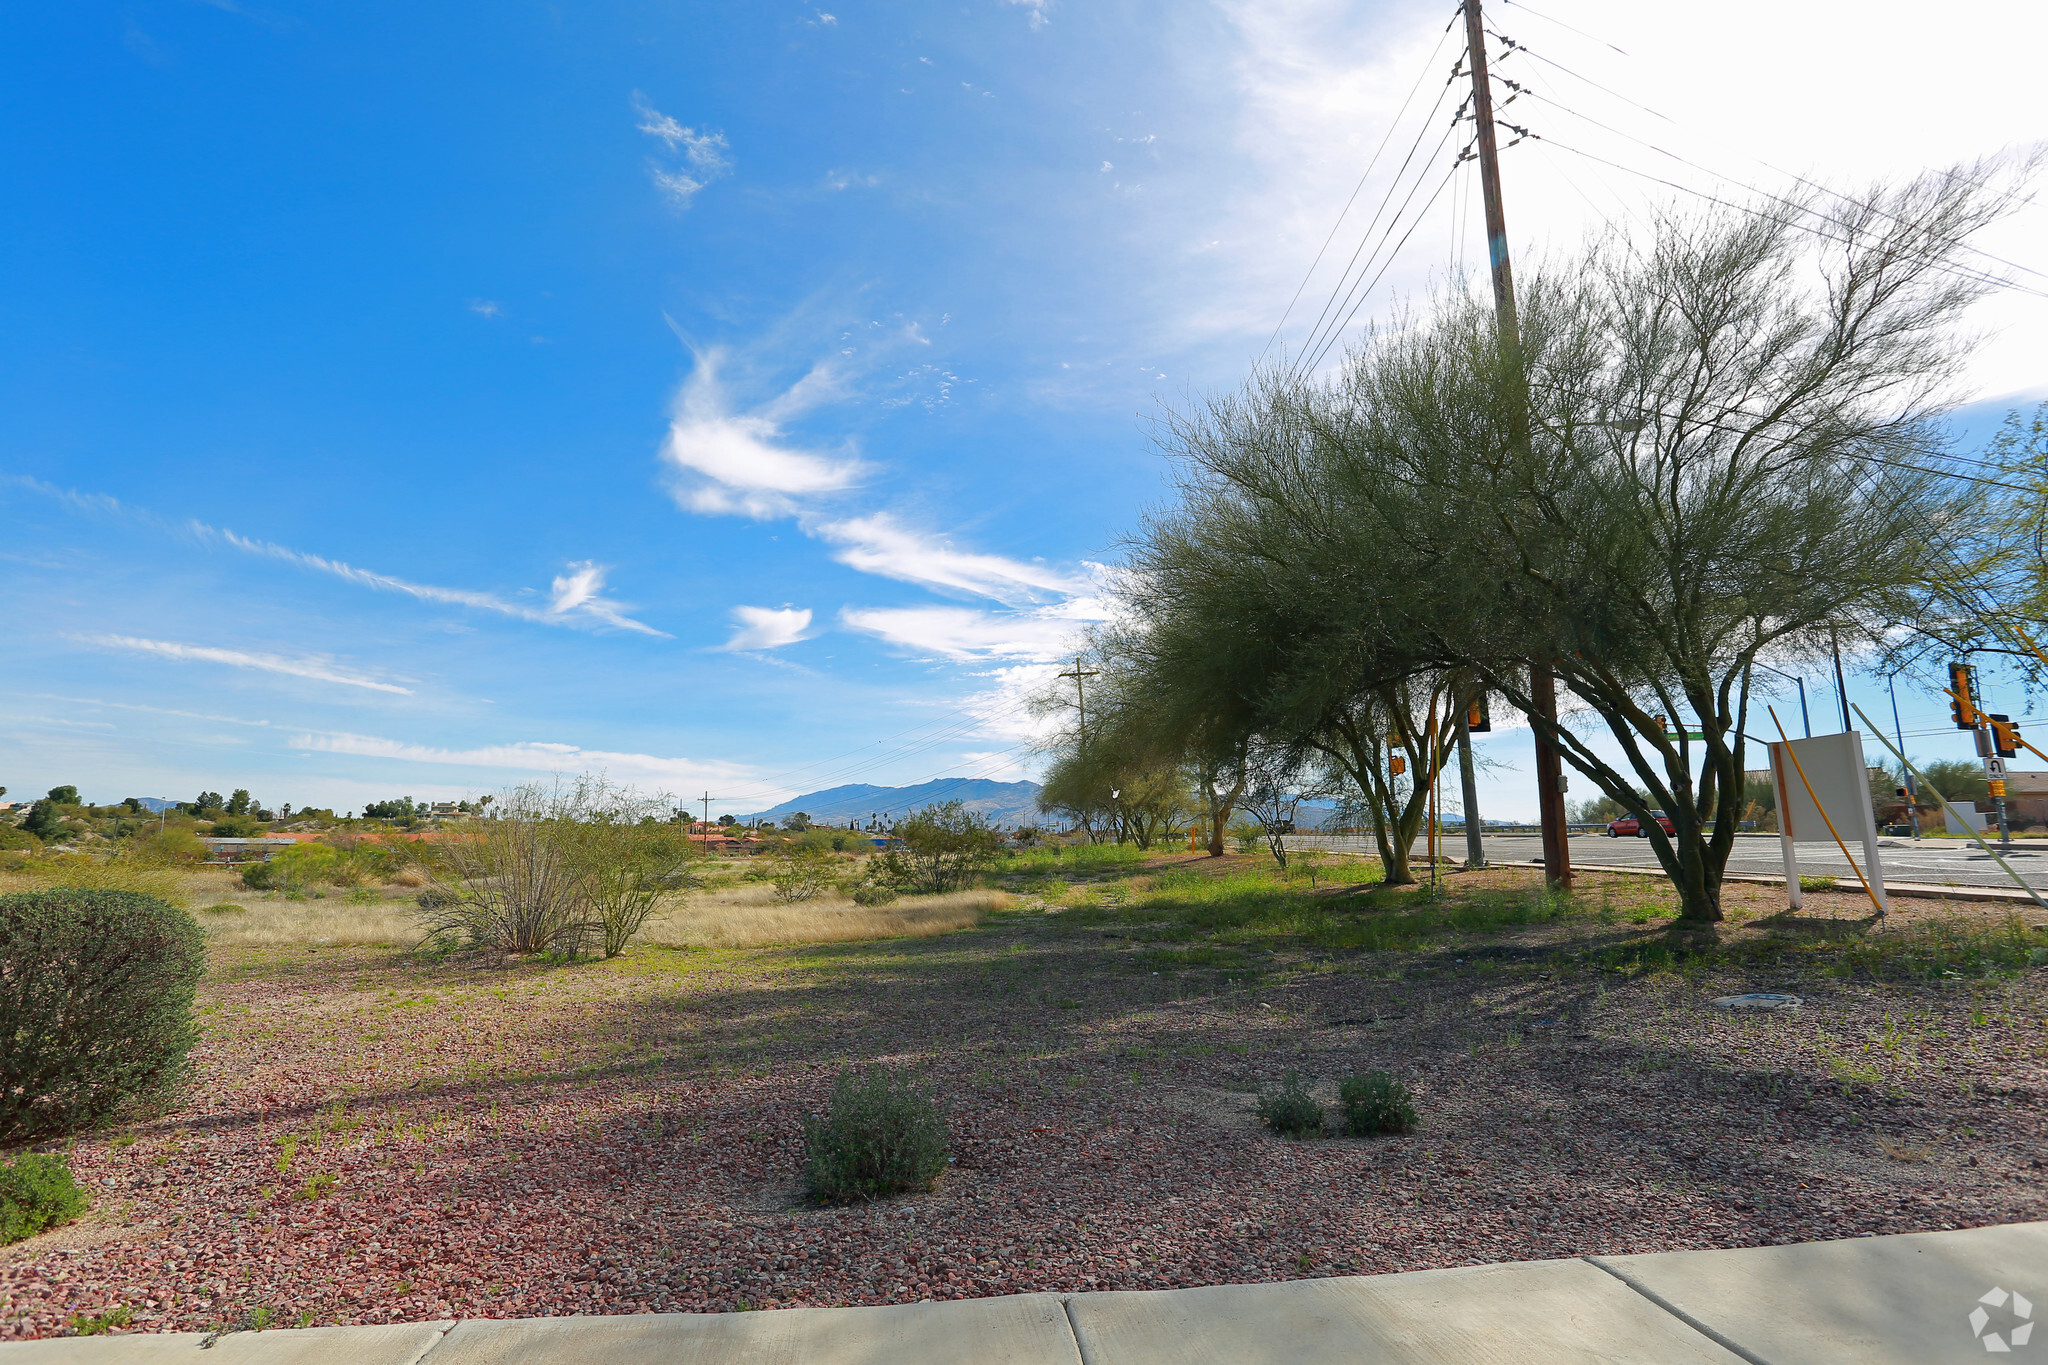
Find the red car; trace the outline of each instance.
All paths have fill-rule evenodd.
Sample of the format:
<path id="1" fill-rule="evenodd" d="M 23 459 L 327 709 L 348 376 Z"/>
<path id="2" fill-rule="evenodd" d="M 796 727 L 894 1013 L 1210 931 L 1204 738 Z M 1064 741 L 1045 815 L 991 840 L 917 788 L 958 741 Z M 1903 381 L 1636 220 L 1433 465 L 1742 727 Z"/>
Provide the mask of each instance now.
<path id="1" fill-rule="evenodd" d="M 1610 837 L 1648 837 L 1635 814 L 1625 813 L 1609 823 L 1607 829 Z M 1675 834 L 1675 824 L 1662 810 L 1655 810 L 1651 813 L 1665 834 L 1669 835 Z"/>

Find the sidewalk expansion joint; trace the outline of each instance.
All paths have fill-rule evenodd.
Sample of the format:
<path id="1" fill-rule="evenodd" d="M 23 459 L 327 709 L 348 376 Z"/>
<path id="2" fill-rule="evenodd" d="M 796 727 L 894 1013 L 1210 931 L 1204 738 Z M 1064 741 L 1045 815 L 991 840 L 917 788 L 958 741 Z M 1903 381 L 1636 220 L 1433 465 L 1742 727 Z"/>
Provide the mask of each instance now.
<path id="1" fill-rule="evenodd" d="M 441 1330 L 407 1365 L 420 1365 L 428 1359 L 456 1328 L 460 1326 L 463 1320 L 444 1320 L 439 1323 Z"/>
<path id="2" fill-rule="evenodd" d="M 1713 1341 L 1751 1365 L 1771 1365 L 1771 1363 L 1685 1311 L 1641 1283 L 1635 1278 L 1598 1257 L 1587 1256 L 1580 1258 L 1587 1263 L 1613 1276 L 1638 1294 L 1697 1332 Z"/>
<path id="3" fill-rule="evenodd" d="M 1075 1318 L 1072 1303 L 1072 1296 L 1060 1296 L 1060 1302 L 1066 1317 L 1079 1361 L 1083 1365 L 1096 1365 L 1084 1343 L 1079 1325 Z"/>

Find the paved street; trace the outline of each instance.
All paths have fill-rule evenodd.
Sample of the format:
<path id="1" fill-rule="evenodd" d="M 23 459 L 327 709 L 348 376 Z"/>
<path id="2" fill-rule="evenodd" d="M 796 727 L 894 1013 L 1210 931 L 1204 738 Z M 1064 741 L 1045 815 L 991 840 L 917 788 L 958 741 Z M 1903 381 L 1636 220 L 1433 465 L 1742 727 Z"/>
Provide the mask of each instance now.
<path id="1" fill-rule="evenodd" d="M 1879 843 L 1883 875 L 1888 881 L 2009 887 L 2012 881 L 1973 842 L 1945 839 L 1882 838 Z M 1656 859 L 1649 840 L 1582 834 L 1572 836 L 1571 849 L 1574 863 L 1655 867 Z M 1739 836 L 1727 867 L 1730 872 L 1782 875 L 1784 866 L 1776 836 Z M 2017 840 L 2005 859 L 2035 887 L 2048 892 L 2048 840 Z M 1797 847 L 1801 872 L 1810 875 L 1834 875 L 1853 881 L 1853 875 L 1834 843 L 1801 843 Z M 1488 835 L 1483 842 L 1488 861 L 1530 861 L 1542 858 L 1539 835 Z M 1372 837 L 1299 835 L 1289 841 L 1302 846 L 1317 845 L 1334 851 L 1375 853 Z M 1461 861 L 1465 851 L 1463 832 L 1451 831 L 1443 852 Z M 1851 850 L 1860 854 L 1860 844 L 1850 843 Z"/>

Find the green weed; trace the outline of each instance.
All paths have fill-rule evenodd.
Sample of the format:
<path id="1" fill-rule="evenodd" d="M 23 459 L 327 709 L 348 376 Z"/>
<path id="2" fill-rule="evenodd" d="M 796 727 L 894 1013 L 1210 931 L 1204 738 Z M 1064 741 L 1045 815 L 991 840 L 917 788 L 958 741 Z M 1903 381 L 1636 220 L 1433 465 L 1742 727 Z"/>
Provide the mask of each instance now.
<path id="1" fill-rule="evenodd" d="M 69 1320 L 69 1327 L 73 1335 L 88 1336 L 105 1334 L 114 1328 L 126 1326 L 132 1321 L 133 1311 L 123 1304 L 96 1315 L 74 1314 Z"/>

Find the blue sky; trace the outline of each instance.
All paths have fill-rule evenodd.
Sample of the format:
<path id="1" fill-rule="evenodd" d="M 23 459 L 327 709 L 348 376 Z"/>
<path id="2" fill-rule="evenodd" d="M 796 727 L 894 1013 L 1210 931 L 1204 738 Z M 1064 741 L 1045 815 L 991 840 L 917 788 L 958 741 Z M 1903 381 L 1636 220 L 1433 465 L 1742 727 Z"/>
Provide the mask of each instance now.
<path id="1" fill-rule="evenodd" d="M 352 808 L 382 795 L 455 796 L 584 768 L 742 812 L 833 783 L 1029 773 L 1021 699 L 1096 608 L 1098 567 L 1165 484 L 1150 429 L 1160 405 L 1236 381 L 1260 352 L 1408 90 L 1450 68 L 1445 5 L 1311 3 L 451 4 L 141 1 L 10 8 L 0 19 L 6 196 L 0 207 L 0 566 L 9 590 L 0 674 L 0 779 L 16 796 L 71 781 L 96 800 L 248 786 L 264 801 Z M 1879 176 L 2048 135 L 2017 81 L 1984 81 L 1980 43 L 1873 21 L 1849 40 L 1847 91 L 1805 88 L 1829 8 L 1748 5 L 1782 41 L 1760 51 L 1738 16 L 1710 35 L 1620 4 L 1554 0 L 1539 19 L 1505 8 L 1493 20 L 1660 118 L 1582 86 L 1570 97 L 1623 133 L 1700 128 L 1692 153 Z M 1639 219 L 1661 189 L 1527 148 L 1507 165 L 1517 250 L 1538 254 Z M 1992 303 L 1961 429 L 1970 440 L 2042 384 L 2048 320 L 2031 300 Z M 1470 186 L 1456 179 L 1357 319 L 1383 316 L 1471 250 Z M 1487 813 L 1524 813 L 1526 733 L 1496 737 Z M 2036 266 L 2043 221 L 2025 215 L 1990 246 Z M 2032 6 L 1972 22 L 2042 35 Z M 1848 129 L 1830 99 L 1878 100 Z M 1941 708 L 1902 696 L 1908 730 Z M 1614 142 L 1612 156 L 1651 169 L 1639 145 Z"/>

